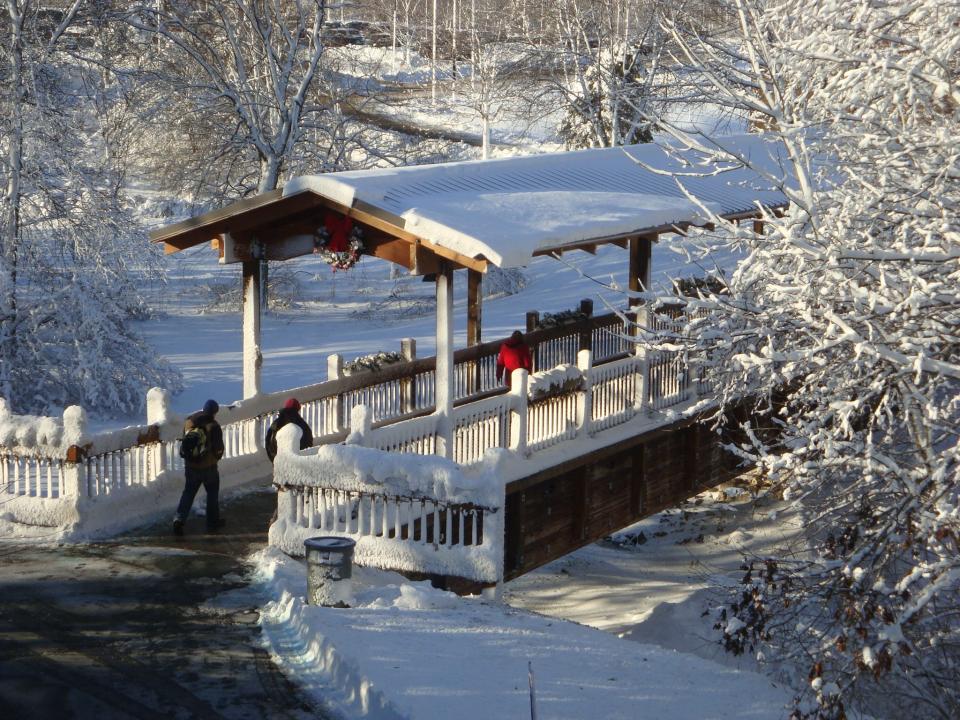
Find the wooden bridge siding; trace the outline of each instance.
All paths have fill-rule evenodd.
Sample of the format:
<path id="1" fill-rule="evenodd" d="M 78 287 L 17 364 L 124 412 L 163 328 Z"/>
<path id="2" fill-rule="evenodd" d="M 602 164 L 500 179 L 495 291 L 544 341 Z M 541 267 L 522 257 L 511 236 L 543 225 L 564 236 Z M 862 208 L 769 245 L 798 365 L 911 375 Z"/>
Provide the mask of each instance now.
<path id="1" fill-rule="evenodd" d="M 592 543 L 645 517 L 668 508 L 737 474 L 735 459 L 722 449 L 719 438 L 705 426 L 689 421 L 657 430 L 509 484 L 506 491 L 504 577 L 510 580 L 579 548 Z"/>

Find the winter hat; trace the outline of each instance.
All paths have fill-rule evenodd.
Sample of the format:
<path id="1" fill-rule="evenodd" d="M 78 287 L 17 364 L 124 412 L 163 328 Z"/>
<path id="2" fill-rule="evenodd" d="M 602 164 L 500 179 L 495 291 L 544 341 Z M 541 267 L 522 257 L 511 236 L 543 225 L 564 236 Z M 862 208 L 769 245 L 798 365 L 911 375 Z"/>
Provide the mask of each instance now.
<path id="1" fill-rule="evenodd" d="M 203 412 L 211 416 L 216 415 L 219 410 L 218 402 L 212 399 L 208 399 L 203 406 Z"/>
<path id="2" fill-rule="evenodd" d="M 297 411 L 298 412 L 300 410 L 301 406 L 300 402 L 295 398 L 291 397 L 285 401 L 283 408 L 285 409 Z"/>

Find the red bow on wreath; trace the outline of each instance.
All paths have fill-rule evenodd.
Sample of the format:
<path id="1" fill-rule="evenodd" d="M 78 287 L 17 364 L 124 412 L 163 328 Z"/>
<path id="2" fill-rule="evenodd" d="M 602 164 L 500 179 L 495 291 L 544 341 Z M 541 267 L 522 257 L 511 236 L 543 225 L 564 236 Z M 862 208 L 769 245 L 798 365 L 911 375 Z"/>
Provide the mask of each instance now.
<path id="1" fill-rule="evenodd" d="M 346 252 L 349 247 L 349 240 L 351 231 L 353 226 L 353 222 L 351 218 L 333 213 L 327 213 L 325 219 L 324 224 L 329 236 L 329 240 L 325 249 L 330 252 Z"/>

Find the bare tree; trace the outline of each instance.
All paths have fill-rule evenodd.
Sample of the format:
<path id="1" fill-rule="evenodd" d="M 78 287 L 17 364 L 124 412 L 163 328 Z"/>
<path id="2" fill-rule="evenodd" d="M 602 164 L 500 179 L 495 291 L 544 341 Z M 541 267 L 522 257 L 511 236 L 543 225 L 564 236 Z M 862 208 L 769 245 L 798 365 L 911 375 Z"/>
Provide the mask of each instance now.
<path id="1" fill-rule="evenodd" d="M 222 157 L 231 156 L 235 169 L 231 194 L 268 191 L 276 188 L 283 175 L 285 163 L 298 152 L 305 140 L 304 125 L 319 109 L 315 93 L 324 46 L 321 38 L 325 7 L 325 0 L 289 0 L 270 2 L 243 0 L 197 3 L 184 0 L 166 0 L 161 3 L 149 2 L 136 4 L 122 15 L 129 26 L 160 41 L 154 74 L 174 92 L 181 93 L 191 102 L 194 112 L 215 118 L 230 130 L 221 136 L 222 144 L 213 151 Z"/>

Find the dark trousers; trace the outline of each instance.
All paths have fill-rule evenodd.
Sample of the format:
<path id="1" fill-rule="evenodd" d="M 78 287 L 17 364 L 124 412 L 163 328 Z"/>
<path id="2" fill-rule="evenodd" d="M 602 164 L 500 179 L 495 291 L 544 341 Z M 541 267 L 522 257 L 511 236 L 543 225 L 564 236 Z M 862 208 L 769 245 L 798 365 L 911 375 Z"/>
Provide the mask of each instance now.
<path id="1" fill-rule="evenodd" d="M 219 476 L 218 469 L 216 465 L 210 467 L 200 468 L 185 467 L 185 486 L 176 511 L 176 518 L 182 522 L 187 519 L 195 497 L 201 485 L 205 488 L 206 495 L 206 521 L 208 526 L 212 527 L 216 525 L 219 519 L 219 506 L 218 502 L 219 486 Z"/>

